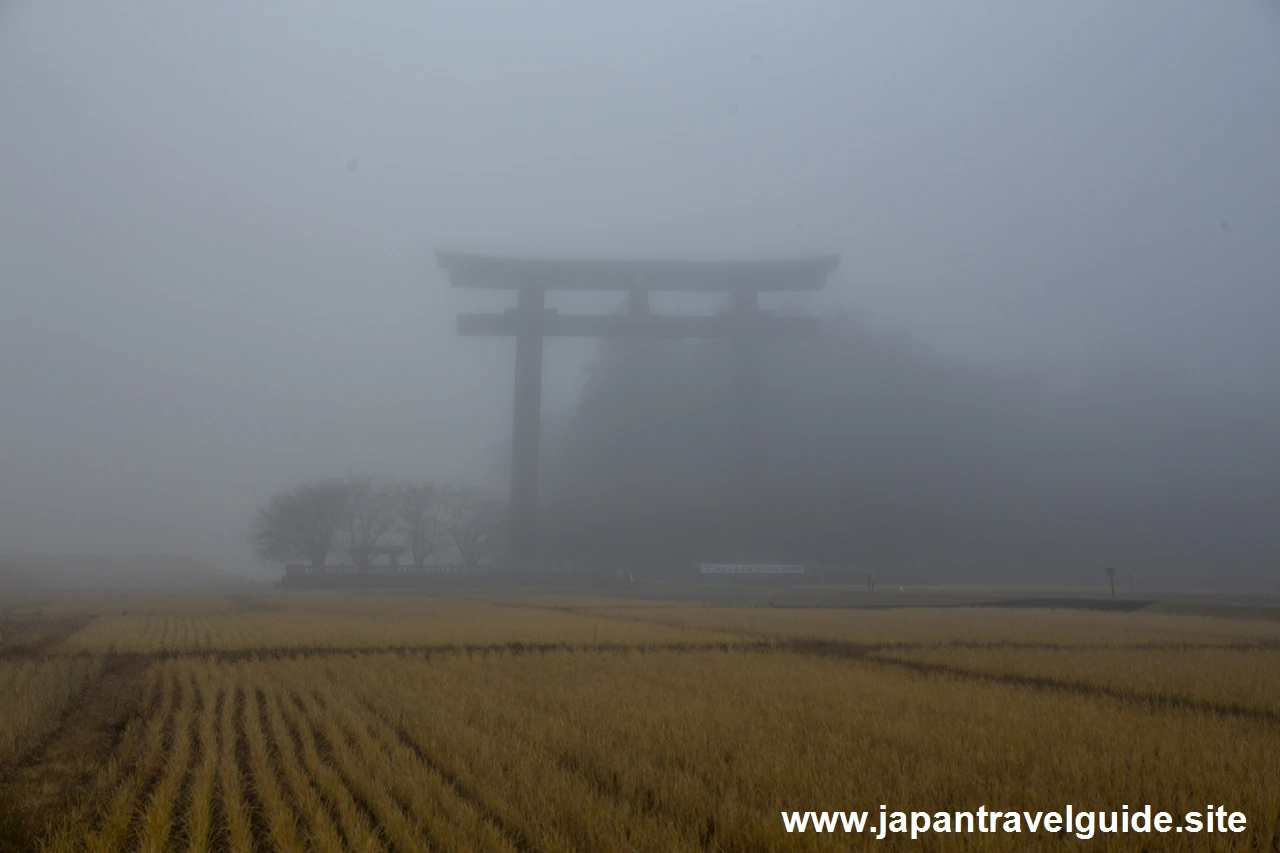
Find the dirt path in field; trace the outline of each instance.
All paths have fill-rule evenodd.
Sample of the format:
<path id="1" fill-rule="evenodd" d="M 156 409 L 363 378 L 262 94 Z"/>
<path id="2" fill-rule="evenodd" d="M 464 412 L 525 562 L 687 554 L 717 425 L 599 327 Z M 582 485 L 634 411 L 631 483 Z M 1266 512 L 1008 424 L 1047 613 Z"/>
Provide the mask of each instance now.
<path id="1" fill-rule="evenodd" d="M 142 712 L 142 675 L 151 661 L 137 656 L 120 656 L 107 659 L 102 674 L 63 713 L 57 728 L 14 766 L 0 769 L 0 853 L 34 850 L 34 839 L 51 817 L 62 814 L 85 799 L 98 771 L 118 745 L 129 719 Z"/>

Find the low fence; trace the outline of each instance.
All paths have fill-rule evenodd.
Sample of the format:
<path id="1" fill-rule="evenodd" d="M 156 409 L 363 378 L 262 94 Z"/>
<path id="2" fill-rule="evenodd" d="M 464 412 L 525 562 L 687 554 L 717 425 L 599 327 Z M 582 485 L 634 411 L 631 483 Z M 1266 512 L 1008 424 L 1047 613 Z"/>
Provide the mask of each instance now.
<path id="1" fill-rule="evenodd" d="M 770 586 L 804 584 L 816 582 L 804 564 L 780 563 L 701 563 L 693 565 L 691 574 L 694 581 L 700 583 L 765 585 Z"/>

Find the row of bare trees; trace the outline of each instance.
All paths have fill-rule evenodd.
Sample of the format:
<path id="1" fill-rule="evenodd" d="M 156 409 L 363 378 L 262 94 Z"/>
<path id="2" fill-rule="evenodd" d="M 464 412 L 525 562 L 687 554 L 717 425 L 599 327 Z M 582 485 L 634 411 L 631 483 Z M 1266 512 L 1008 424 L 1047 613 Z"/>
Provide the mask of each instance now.
<path id="1" fill-rule="evenodd" d="M 500 538 L 505 516 L 503 505 L 472 488 L 427 480 L 413 481 L 380 480 L 366 475 L 306 482 L 276 494 L 255 515 L 249 536 L 259 558 L 271 562 L 306 561 L 314 568 L 322 567 L 334 551 L 350 559 L 361 571 L 368 571 L 379 557 L 395 558 L 406 551 L 416 566 L 424 566 L 433 555 L 452 548 L 465 566 L 472 568 L 492 552 Z"/>

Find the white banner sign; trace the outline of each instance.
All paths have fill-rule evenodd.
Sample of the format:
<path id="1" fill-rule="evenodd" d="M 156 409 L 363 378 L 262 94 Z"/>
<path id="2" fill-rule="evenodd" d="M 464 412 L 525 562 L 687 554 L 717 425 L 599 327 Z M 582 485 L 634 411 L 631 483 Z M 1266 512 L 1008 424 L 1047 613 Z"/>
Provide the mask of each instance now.
<path id="1" fill-rule="evenodd" d="M 804 574 L 804 566 L 797 564 L 701 564 L 700 569 L 702 574 Z"/>

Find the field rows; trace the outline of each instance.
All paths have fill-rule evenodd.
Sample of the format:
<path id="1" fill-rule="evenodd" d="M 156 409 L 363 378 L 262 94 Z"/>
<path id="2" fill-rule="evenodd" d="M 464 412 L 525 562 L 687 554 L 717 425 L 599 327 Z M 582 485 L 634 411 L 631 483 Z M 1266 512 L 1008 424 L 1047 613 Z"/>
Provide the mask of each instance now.
<path id="1" fill-rule="evenodd" d="M 77 657 L 78 658 L 0 660 L 0 767 L 14 760 L 30 749 L 56 726 L 59 712 L 101 672 L 102 662 L 99 658 Z"/>
<path id="2" fill-rule="evenodd" d="M 1276 838 L 1278 816 L 1268 794 L 1280 788 L 1275 727 L 1244 720 L 1223 723 L 1192 711 L 1154 711 L 1105 700 L 885 670 L 868 663 L 762 652 L 561 652 L 469 655 L 430 659 L 393 654 L 226 663 L 192 657 L 156 662 L 148 672 L 144 714 L 126 731 L 113 761 L 104 768 L 83 811 L 62 825 L 52 850 L 534 850 L 557 851 L 838 849 L 820 836 L 785 835 L 778 818 L 780 808 L 877 808 L 882 803 L 958 809 L 989 803 L 1035 809 L 1054 803 L 1151 802 L 1177 812 L 1231 791 L 1233 807 L 1250 813 L 1258 839 Z M 982 849 L 1023 849 L 1006 838 Z M 1113 839 L 1099 838 L 1097 849 L 1126 849 Z"/>
<path id="3" fill-rule="evenodd" d="M 0 735 L 9 738 L 9 764 L 52 733 L 60 710 L 79 703 L 109 661 L 129 664 L 133 711 L 64 810 L 53 813 L 47 848 L 57 851 L 695 851 L 828 850 L 848 847 L 845 837 L 785 834 L 780 810 L 879 809 L 971 810 L 979 805 L 1032 810 L 1148 803 L 1176 814 L 1219 802 L 1249 815 L 1248 837 L 1164 837 L 1161 850 L 1272 849 L 1280 845 L 1280 722 L 1280 624 L 1163 615 L 955 610 L 851 611 L 610 604 L 583 600 L 543 607 L 423 598 L 273 597 L 103 604 L 43 657 L 0 660 Z M 1057 840 L 954 836 L 921 844 L 921 849 L 1020 850 Z M 1100 835 L 1087 843 L 1099 850 L 1132 850 L 1133 837 Z M 19 724 L 11 695 L 27 703 Z M 876 848 L 918 849 L 889 839 Z"/>
<path id="4" fill-rule="evenodd" d="M 116 758 L 98 780 L 99 804 L 61 827 L 51 847 L 55 850 L 252 850 L 357 850 L 502 849 L 504 842 L 491 825 L 453 791 L 438 773 L 433 773 L 375 717 L 359 714 L 336 697 L 319 698 L 310 688 L 276 670 L 253 665 L 207 666 L 194 661 L 158 664 L 151 674 L 150 713 L 127 733 Z M 441 837 L 431 844 L 424 826 Z"/>

